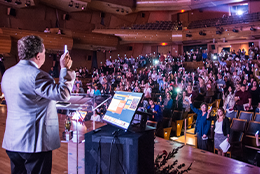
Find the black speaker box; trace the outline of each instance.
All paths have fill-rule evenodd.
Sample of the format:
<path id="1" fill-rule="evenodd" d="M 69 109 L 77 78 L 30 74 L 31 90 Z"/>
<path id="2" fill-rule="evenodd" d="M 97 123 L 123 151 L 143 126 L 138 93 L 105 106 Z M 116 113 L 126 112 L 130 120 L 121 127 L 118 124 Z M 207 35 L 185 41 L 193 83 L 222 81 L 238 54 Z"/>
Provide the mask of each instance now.
<path id="1" fill-rule="evenodd" d="M 130 51 L 132 51 L 133 47 L 131 46 L 129 46 L 128 49 Z"/>
<path id="2" fill-rule="evenodd" d="M 16 10 L 12 8 L 8 8 L 7 11 L 7 15 L 14 16 L 15 18 L 16 14 Z"/>
<path id="3" fill-rule="evenodd" d="M 140 133 L 136 133 L 126 132 L 122 129 L 118 134 L 118 138 L 111 134 L 118 129 L 110 125 L 106 125 L 101 128 L 101 131 L 94 133 L 93 131 L 85 134 L 85 174 L 94 174 L 101 173 L 105 174 L 109 173 L 114 174 L 120 174 L 124 173 L 135 174 L 154 174 L 154 130 L 147 131 Z"/>
<path id="4" fill-rule="evenodd" d="M 105 13 L 101 12 L 100 15 L 101 18 L 104 18 L 105 17 Z"/>
<path id="5" fill-rule="evenodd" d="M 141 13 L 141 17 L 144 18 L 145 17 L 145 13 Z"/>
<path id="6" fill-rule="evenodd" d="M 215 50 L 215 45 L 211 45 L 211 49 L 214 50 Z"/>
<path id="7" fill-rule="evenodd" d="M 68 14 L 64 14 L 63 16 L 63 20 L 69 20 L 69 15 Z"/>

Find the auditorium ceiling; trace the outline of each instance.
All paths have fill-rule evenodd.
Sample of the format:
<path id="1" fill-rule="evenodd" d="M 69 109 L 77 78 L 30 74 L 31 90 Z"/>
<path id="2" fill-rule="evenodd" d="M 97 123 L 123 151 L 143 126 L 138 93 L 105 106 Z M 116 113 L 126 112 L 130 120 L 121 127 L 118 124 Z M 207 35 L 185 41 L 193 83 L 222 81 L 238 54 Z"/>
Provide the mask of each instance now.
<path id="1" fill-rule="evenodd" d="M 108 13 L 112 13 L 116 14 L 125 15 L 136 12 L 143 11 L 170 11 L 189 10 L 205 8 L 213 7 L 218 6 L 223 4 L 236 3 L 246 2 L 246 0 L 8 0 L 9 2 L 5 2 L 5 0 L 1 0 L 0 3 L 11 6 L 15 8 L 26 8 L 26 3 L 30 2 L 30 6 L 34 6 L 40 3 L 46 4 L 49 6 L 60 9 L 67 12 L 85 11 L 92 10 L 96 10 Z M 17 5 L 16 1 L 20 1 L 22 3 Z"/>

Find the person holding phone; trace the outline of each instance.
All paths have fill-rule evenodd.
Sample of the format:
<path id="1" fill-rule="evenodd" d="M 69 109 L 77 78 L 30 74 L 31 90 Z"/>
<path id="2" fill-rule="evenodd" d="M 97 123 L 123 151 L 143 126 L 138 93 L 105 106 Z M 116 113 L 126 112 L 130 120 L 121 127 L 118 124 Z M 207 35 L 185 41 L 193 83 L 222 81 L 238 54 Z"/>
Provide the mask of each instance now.
<path id="1" fill-rule="evenodd" d="M 191 98 L 189 98 L 189 101 L 190 107 L 197 115 L 197 117 L 195 129 L 195 134 L 197 134 L 198 148 L 203 150 L 207 150 L 207 143 L 208 135 L 210 128 L 211 122 L 209 118 L 211 110 L 212 109 L 208 110 L 208 106 L 206 103 L 202 103 L 200 107 L 202 109 L 200 110 L 194 107 L 191 101 Z"/>
<path id="2" fill-rule="evenodd" d="M 63 54 L 60 59 L 60 64 L 61 68 L 58 85 L 56 84 L 53 78 L 46 72 L 40 69 L 45 61 L 45 48 L 43 43 L 43 39 L 38 36 L 30 35 L 18 40 L 18 55 L 20 60 L 17 64 L 6 71 L 3 77 L 1 86 L 7 103 L 7 115 L 5 132 L 2 145 L 9 157 L 11 162 L 11 173 L 25 173 L 50 174 L 52 166 L 52 151 L 60 147 L 59 122 L 56 107 L 56 101 L 69 101 L 76 74 L 71 70 L 72 62 L 71 58 L 68 52 Z"/>
<path id="3" fill-rule="evenodd" d="M 153 100 L 151 99 L 149 99 L 149 106 L 147 108 L 148 112 L 152 114 L 152 116 L 151 120 L 153 121 L 160 122 L 162 119 L 161 109 L 159 105 L 155 104 Z"/>
<path id="4" fill-rule="evenodd" d="M 226 156 L 225 155 L 219 145 L 224 141 L 227 139 L 227 142 L 229 137 L 230 131 L 230 127 L 229 120 L 225 115 L 224 109 L 223 108 L 219 108 L 217 111 L 217 116 L 213 118 L 214 126 L 213 124 L 214 134 L 214 145 L 218 150 L 218 155 L 222 156 Z"/>

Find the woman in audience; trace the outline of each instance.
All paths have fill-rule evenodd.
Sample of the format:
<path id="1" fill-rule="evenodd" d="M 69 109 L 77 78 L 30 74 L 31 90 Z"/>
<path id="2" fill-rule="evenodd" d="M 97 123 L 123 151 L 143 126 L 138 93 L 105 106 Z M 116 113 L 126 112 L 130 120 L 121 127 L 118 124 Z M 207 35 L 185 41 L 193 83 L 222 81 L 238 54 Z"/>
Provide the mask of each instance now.
<path id="1" fill-rule="evenodd" d="M 100 122 L 101 120 L 101 118 L 98 112 L 98 108 L 95 112 L 95 115 L 92 115 L 90 120 Z"/>
<path id="2" fill-rule="evenodd" d="M 218 148 L 218 155 L 225 156 L 225 152 L 224 154 L 220 146 L 220 144 L 224 141 L 228 141 L 229 136 L 230 132 L 230 129 L 229 120 L 225 115 L 224 110 L 223 108 L 219 108 L 217 111 L 217 116 L 214 117 L 214 123 L 213 127 L 215 135 L 214 136 L 214 146 L 217 150 Z"/>
<path id="3" fill-rule="evenodd" d="M 94 96 L 100 96 L 101 94 L 100 90 L 99 90 L 97 85 L 93 88 L 95 88 L 94 91 Z"/>
<path id="4" fill-rule="evenodd" d="M 92 97 L 94 94 L 94 90 L 91 85 L 86 86 L 88 87 L 87 94 Z"/>
<path id="5" fill-rule="evenodd" d="M 142 79 L 140 86 L 140 88 L 144 89 L 146 84 L 145 83 L 144 79 L 143 81 Z"/>
<path id="6" fill-rule="evenodd" d="M 171 118 L 173 106 L 173 101 L 169 92 L 167 92 L 166 97 L 164 100 L 162 107 L 163 107 L 163 115 L 164 117 L 168 117 Z"/>
<path id="7" fill-rule="evenodd" d="M 209 79 L 206 85 L 206 97 L 213 97 L 215 93 L 215 85 L 214 85 L 212 80 L 210 79 Z"/>
<path id="8" fill-rule="evenodd" d="M 188 98 L 187 93 L 188 92 L 184 91 L 181 93 L 183 94 L 182 101 L 182 108 L 184 112 L 185 113 L 191 112 L 190 111 L 189 96 Z"/>
<path id="9" fill-rule="evenodd" d="M 146 83 L 146 85 L 143 91 L 145 99 L 146 98 L 151 98 L 152 89 L 149 87 L 149 83 Z"/>
<path id="10" fill-rule="evenodd" d="M 197 115 L 196 125 L 195 130 L 195 134 L 197 134 L 198 148 L 203 150 L 207 150 L 207 146 L 208 142 L 207 143 L 208 138 L 208 134 L 210 129 L 211 120 L 210 122 L 209 115 L 211 110 L 208 110 L 208 107 L 206 103 L 202 103 L 200 108 L 202 109 L 200 110 L 194 107 L 191 101 L 191 98 L 189 98 L 190 107 Z"/>
<path id="11" fill-rule="evenodd" d="M 252 98 L 251 102 L 252 100 L 251 104 L 253 108 L 254 112 L 256 108 L 257 108 L 259 100 L 260 102 L 260 98 L 259 95 L 260 97 L 260 92 L 258 86 L 257 81 L 253 80 L 252 84 L 252 88 L 248 91 L 251 93 Z"/>
<path id="12" fill-rule="evenodd" d="M 223 93 L 223 108 L 226 112 L 226 116 L 229 118 L 230 116 L 229 115 L 234 111 L 235 101 L 235 95 L 234 88 L 230 86 L 229 86 L 228 90 L 224 95 L 224 90 Z"/>

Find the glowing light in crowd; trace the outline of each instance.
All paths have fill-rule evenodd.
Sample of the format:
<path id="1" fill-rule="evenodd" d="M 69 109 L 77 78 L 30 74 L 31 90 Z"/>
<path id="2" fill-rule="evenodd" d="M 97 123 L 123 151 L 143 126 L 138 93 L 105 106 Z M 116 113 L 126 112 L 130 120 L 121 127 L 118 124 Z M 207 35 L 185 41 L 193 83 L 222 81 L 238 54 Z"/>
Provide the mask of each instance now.
<path id="1" fill-rule="evenodd" d="M 244 12 L 242 10 L 238 10 L 237 13 L 237 15 L 243 15 Z"/>

